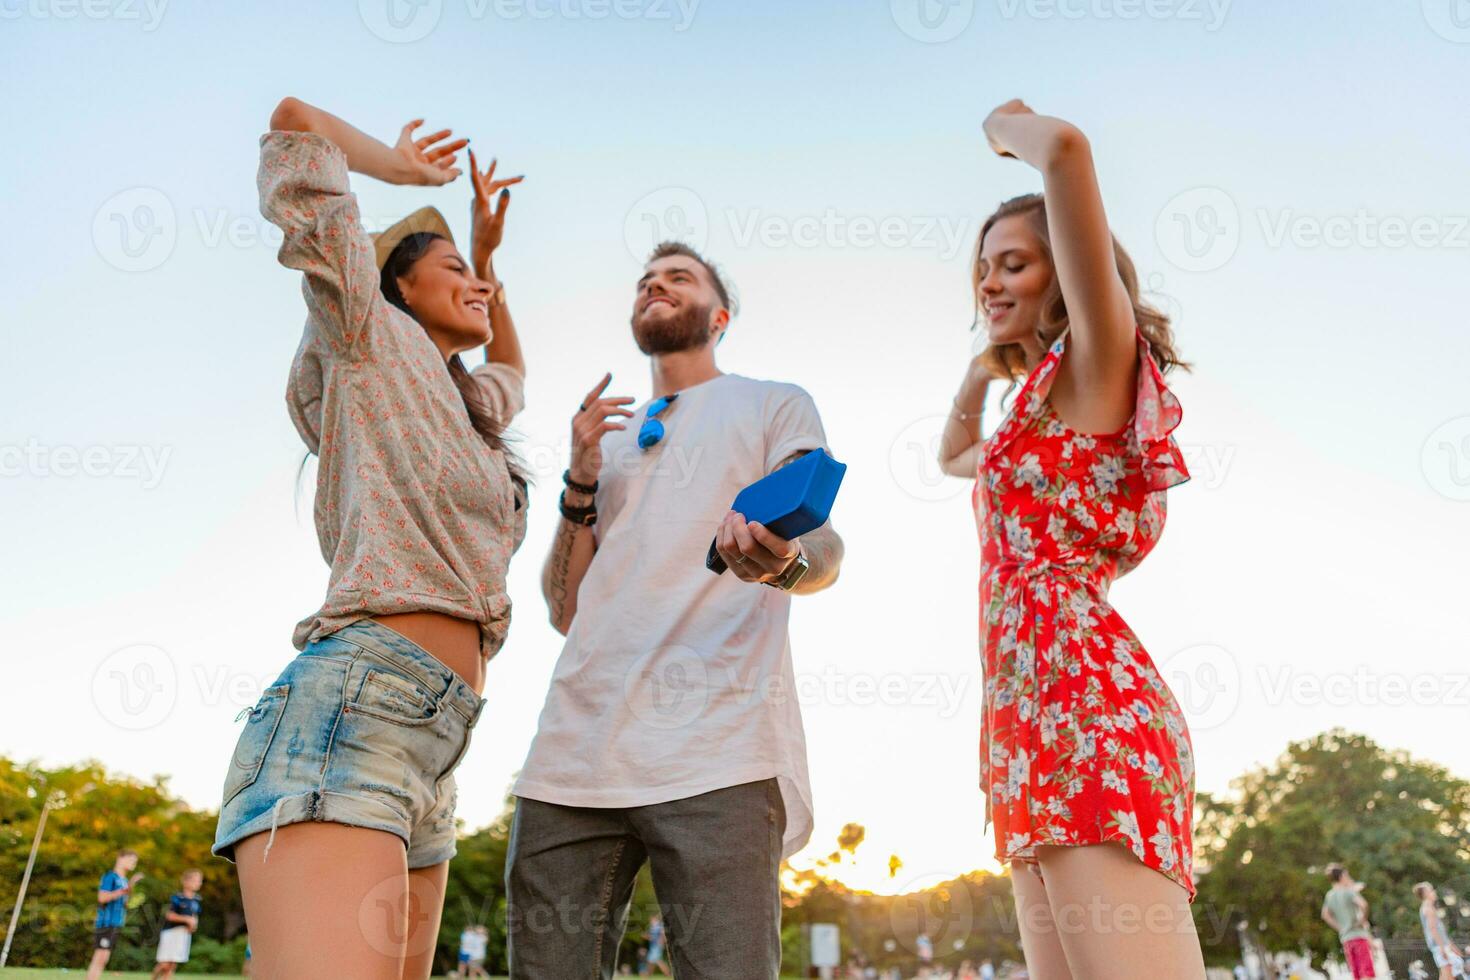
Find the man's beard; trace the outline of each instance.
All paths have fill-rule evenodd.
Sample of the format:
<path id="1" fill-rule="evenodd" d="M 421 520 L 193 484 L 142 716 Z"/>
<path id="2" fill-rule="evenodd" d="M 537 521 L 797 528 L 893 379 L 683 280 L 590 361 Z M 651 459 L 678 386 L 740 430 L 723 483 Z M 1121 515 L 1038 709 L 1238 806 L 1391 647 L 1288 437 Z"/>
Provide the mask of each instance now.
<path id="1" fill-rule="evenodd" d="M 705 346 L 709 338 L 710 307 L 686 305 L 675 310 L 672 316 L 649 320 L 634 316 L 632 323 L 635 340 L 641 352 L 648 355 L 672 354 Z"/>

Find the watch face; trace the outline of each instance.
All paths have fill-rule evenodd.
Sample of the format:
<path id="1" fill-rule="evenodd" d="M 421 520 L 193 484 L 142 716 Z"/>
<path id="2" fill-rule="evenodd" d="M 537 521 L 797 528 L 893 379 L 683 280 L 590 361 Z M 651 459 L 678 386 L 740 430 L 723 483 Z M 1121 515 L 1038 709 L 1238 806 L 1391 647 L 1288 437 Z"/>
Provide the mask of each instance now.
<path id="1" fill-rule="evenodd" d="M 782 580 L 780 584 L 783 591 L 789 591 L 797 585 L 809 569 L 809 563 L 804 555 L 799 554 Z"/>

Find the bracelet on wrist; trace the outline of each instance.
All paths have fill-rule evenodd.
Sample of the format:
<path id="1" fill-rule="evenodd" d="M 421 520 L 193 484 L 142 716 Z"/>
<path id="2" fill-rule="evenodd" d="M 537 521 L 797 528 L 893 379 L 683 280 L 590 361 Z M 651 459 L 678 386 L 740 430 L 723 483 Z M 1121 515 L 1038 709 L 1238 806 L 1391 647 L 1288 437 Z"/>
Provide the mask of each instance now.
<path id="1" fill-rule="evenodd" d="M 589 496 L 595 495 L 599 485 L 599 481 L 595 481 L 590 485 L 580 483 L 572 479 L 569 467 L 563 474 L 563 482 L 570 489 Z"/>
<path id="2" fill-rule="evenodd" d="M 586 507 L 574 507 L 567 504 L 565 491 L 563 491 L 559 500 L 559 507 L 562 517 L 572 523 L 581 526 L 590 526 L 596 523 L 597 511 L 595 505 Z"/>

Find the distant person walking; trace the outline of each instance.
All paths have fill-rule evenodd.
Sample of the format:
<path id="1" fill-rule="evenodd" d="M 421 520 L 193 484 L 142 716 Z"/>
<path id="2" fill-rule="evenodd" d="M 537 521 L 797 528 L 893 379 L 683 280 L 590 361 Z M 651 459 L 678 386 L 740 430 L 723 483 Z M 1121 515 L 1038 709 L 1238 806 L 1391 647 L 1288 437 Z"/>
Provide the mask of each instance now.
<path id="1" fill-rule="evenodd" d="M 93 956 L 87 972 L 87 980 L 99 980 L 115 946 L 126 917 L 127 900 L 138 881 L 143 877 L 142 873 L 133 873 L 138 863 L 138 854 L 129 848 L 118 852 L 113 868 L 102 876 L 97 894 L 98 910 L 95 920 Z"/>
<path id="2" fill-rule="evenodd" d="M 1414 894 L 1420 900 L 1419 913 L 1426 941 L 1434 962 L 1439 971 L 1439 980 L 1453 980 L 1453 978 L 1466 976 L 1464 952 L 1451 941 L 1444 926 L 1438 906 L 1436 889 L 1429 882 L 1420 882 L 1413 887 Z"/>
<path id="3" fill-rule="evenodd" d="M 1376 977 L 1371 936 L 1367 917 L 1368 905 L 1361 895 L 1362 885 L 1353 880 L 1344 867 L 1335 863 L 1328 866 L 1327 873 L 1333 884 L 1325 897 L 1321 912 L 1322 920 L 1337 931 L 1354 980 Z"/>

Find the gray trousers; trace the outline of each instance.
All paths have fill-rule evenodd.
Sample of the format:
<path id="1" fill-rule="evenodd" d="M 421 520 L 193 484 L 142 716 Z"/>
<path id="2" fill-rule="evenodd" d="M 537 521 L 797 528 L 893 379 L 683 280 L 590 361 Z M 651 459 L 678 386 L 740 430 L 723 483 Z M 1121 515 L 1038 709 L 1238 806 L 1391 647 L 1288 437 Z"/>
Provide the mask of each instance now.
<path id="1" fill-rule="evenodd" d="M 781 909 L 778 876 L 786 819 L 775 778 L 721 789 L 682 800 L 624 809 L 572 807 L 519 798 L 511 829 L 506 869 L 509 970 L 512 980 L 587 980 L 612 977 L 638 870 L 648 860 L 666 931 L 668 957 L 678 980 L 776 980 L 779 974 Z"/>

